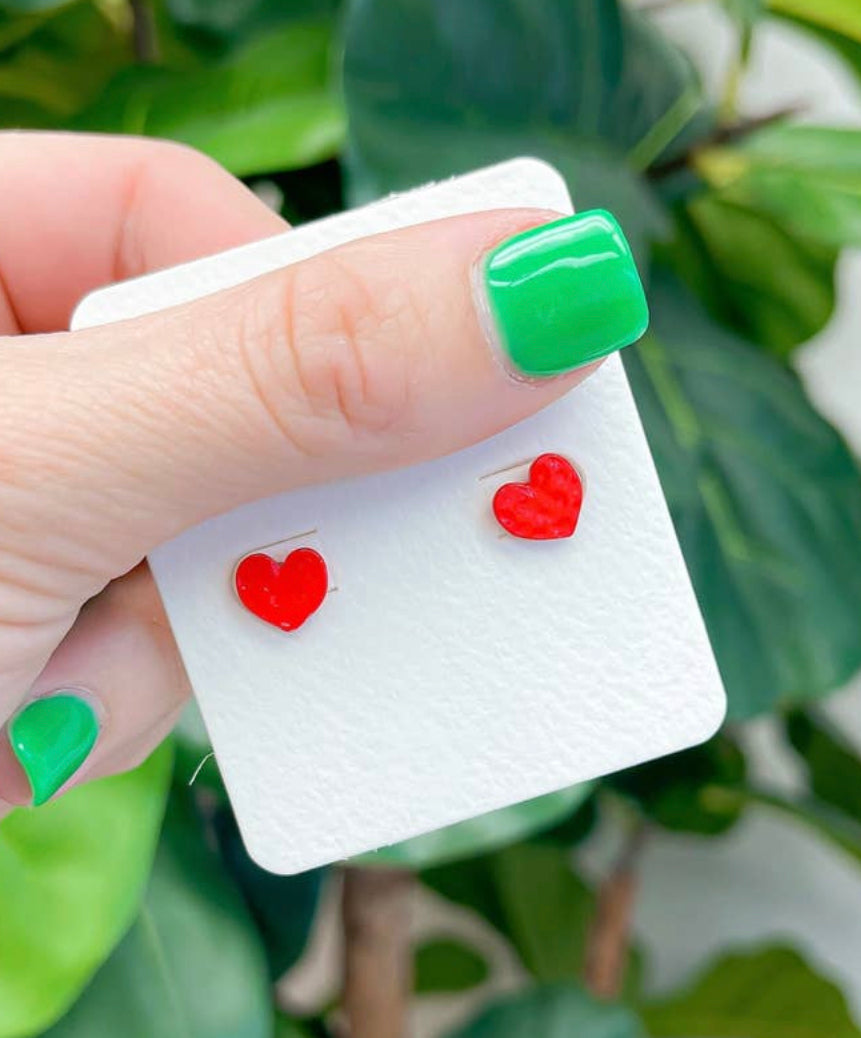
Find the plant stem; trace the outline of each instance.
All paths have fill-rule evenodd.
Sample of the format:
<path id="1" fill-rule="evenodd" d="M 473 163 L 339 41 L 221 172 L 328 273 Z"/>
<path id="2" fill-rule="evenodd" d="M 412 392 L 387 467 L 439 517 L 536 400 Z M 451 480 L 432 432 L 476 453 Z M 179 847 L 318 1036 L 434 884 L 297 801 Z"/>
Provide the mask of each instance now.
<path id="1" fill-rule="evenodd" d="M 155 63 L 159 57 L 157 37 L 152 9 L 148 0 L 129 0 L 132 17 L 132 37 L 134 53 L 138 62 L 149 64 Z"/>
<path id="2" fill-rule="evenodd" d="M 710 135 L 697 143 L 695 147 L 665 162 L 653 165 L 647 170 L 646 175 L 650 180 L 659 180 L 683 170 L 688 167 L 695 152 L 711 146 L 717 146 L 743 139 L 758 130 L 800 114 L 802 105 L 792 105 L 764 115 L 740 120 L 727 125 L 718 126 Z"/>
<path id="3" fill-rule="evenodd" d="M 342 901 L 342 922 L 344 937 L 344 986 L 342 1004 L 347 1021 L 349 1038 L 406 1038 L 409 1006 L 412 987 L 412 952 L 410 930 L 411 902 L 414 882 L 411 874 L 402 869 L 350 867 L 345 868 Z"/>
<path id="4" fill-rule="evenodd" d="M 597 998 L 608 999 L 617 998 L 622 989 L 629 960 L 631 923 L 638 889 L 637 865 L 645 840 L 647 831 L 644 823 L 638 822 L 632 830 L 614 867 L 599 887 L 596 911 L 587 941 L 583 983 Z"/>

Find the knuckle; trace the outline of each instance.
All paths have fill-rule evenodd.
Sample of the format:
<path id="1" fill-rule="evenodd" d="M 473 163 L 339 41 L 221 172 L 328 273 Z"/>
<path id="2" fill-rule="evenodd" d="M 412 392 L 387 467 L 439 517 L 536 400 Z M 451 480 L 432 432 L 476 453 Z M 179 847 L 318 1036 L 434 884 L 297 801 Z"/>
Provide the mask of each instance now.
<path id="1" fill-rule="evenodd" d="M 415 302 L 399 276 L 368 277 L 351 256 L 331 253 L 283 271 L 279 302 L 280 319 L 267 335 L 267 367 L 276 377 L 258 377 L 254 380 L 267 408 L 294 442 L 298 442 L 310 453 L 323 452 L 346 432 L 352 439 L 363 440 L 410 429 L 411 387 L 414 382 Z"/>

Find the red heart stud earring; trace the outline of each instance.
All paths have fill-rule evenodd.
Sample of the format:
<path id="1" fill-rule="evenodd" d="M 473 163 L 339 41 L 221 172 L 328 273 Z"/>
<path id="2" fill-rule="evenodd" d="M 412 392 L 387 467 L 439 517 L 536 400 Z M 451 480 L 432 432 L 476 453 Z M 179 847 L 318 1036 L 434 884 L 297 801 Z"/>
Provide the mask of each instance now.
<path id="1" fill-rule="evenodd" d="M 243 605 L 258 618 L 284 631 L 297 630 L 320 607 L 328 591 L 329 578 L 325 561 L 317 551 L 307 546 L 292 550 L 281 564 L 265 553 L 257 552 L 244 557 L 235 570 L 234 581 L 236 592 Z"/>
<path id="2" fill-rule="evenodd" d="M 541 455 L 532 462 L 527 482 L 505 484 L 498 489 L 493 499 L 493 512 L 500 525 L 513 536 L 535 540 L 556 539 L 570 537 L 576 529 L 582 504 L 583 484 L 577 469 L 565 458 L 557 454 L 547 453 Z"/>

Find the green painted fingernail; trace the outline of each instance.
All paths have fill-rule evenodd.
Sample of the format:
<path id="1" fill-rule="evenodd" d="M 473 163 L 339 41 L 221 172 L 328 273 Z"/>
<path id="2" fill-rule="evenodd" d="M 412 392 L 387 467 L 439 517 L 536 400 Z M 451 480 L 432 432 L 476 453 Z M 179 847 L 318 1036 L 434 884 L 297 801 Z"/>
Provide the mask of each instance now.
<path id="1" fill-rule="evenodd" d="M 12 719 L 7 728 L 10 744 L 30 783 L 33 807 L 46 802 L 78 769 L 87 757 L 96 741 L 99 729 L 97 717 L 91 705 L 78 695 L 62 692 L 32 701 Z"/>
<path id="2" fill-rule="evenodd" d="M 634 342 L 644 333 L 648 324 L 648 306 L 628 241 L 613 216 L 602 210 L 592 210 L 528 230 L 498 245 L 484 260 L 484 278 L 487 303 L 501 347 L 514 370 L 527 376 L 548 377 L 577 368 Z"/>

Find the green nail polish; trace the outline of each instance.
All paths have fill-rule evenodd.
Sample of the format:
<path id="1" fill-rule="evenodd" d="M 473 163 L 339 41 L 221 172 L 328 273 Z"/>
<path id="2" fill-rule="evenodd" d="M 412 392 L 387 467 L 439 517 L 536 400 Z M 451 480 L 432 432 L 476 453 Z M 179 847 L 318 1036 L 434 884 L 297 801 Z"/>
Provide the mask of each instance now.
<path id="1" fill-rule="evenodd" d="M 484 269 L 487 302 L 501 345 L 513 369 L 528 376 L 549 377 L 574 369 L 634 342 L 644 333 L 648 324 L 648 310 L 642 286 L 628 242 L 615 219 L 605 211 L 593 210 L 528 230 L 502 243 L 485 258 Z"/>
<path id="2" fill-rule="evenodd" d="M 9 722 L 8 733 L 10 744 L 31 785 L 33 806 L 38 806 L 46 802 L 78 769 L 87 757 L 96 741 L 99 727 L 93 708 L 78 694 L 60 693 L 32 701 Z"/>

